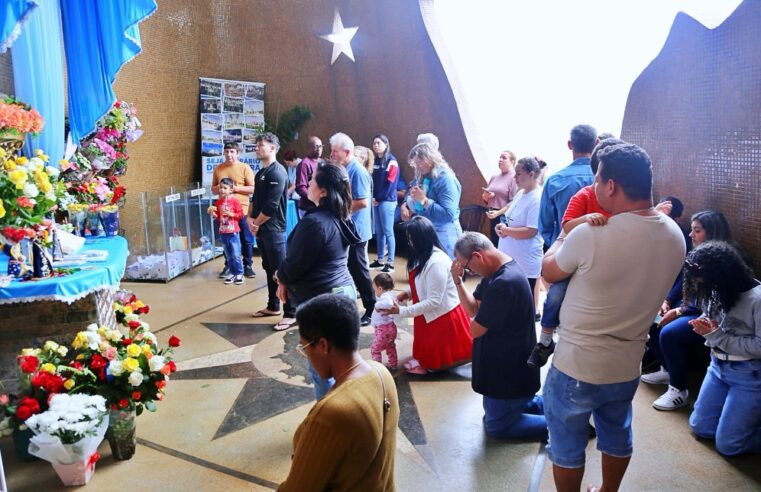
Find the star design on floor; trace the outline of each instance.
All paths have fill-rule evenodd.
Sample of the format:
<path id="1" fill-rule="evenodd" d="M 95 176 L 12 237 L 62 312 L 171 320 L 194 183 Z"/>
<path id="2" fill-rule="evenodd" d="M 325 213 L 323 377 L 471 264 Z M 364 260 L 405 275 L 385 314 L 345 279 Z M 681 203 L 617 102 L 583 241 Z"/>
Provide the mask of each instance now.
<path id="1" fill-rule="evenodd" d="M 358 31 L 358 26 L 350 27 L 344 27 L 341 17 L 337 9 L 335 9 L 332 32 L 329 34 L 320 36 L 321 38 L 333 43 L 333 47 L 331 64 L 332 66 L 343 52 L 353 63 L 355 60 L 351 44 L 352 39 Z"/>
<path id="2" fill-rule="evenodd" d="M 172 378 L 176 380 L 236 379 L 247 379 L 243 387 L 212 438 L 217 439 L 314 401 L 314 395 L 307 367 L 307 359 L 296 352 L 295 347 L 299 342 L 298 329 L 285 332 L 273 332 L 271 324 L 241 323 L 219 323 L 203 322 L 204 326 L 237 347 L 230 351 L 209 355 L 178 363 L 178 369 Z M 401 370 L 395 376 L 400 408 L 399 428 L 425 462 L 434 472 L 437 468 L 432 453 L 428 447 L 426 434 L 413 395 L 410 382 L 469 381 L 471 377 L 471 365 L 465 365 L 454 369 L 422 376 L 410 375 Z M 360 332 L 360 347 L 367 348 L 373 341 L 372 333 Z M 254 363 L 255 349 L 259 363 Z"/>

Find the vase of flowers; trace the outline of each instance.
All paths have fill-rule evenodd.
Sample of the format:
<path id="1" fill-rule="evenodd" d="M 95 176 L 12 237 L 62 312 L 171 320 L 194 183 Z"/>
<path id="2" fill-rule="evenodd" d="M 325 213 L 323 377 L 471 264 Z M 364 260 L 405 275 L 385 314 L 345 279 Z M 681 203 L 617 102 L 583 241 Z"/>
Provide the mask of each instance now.
<path id="1" fill-rule="evenodd" d="M 0 100 L 0 147 L 7 153 L 12 154 L 23 148 L 25 135 L 28 133 L 35 135 L 41 131 L 44 125 L 44 121 L 39 113 L 28 105 L 22 102 L 17 100 L 12 96 L 8 96 Z"/>
<path id="2" fill-rule="evenodd" d="M 48 410 L 27 419 L 26 424 L 35 434 L 30 440 L 29 449 L 30 453 L 51 463 L 64 484 L 68 486 L 87 484 L 94 473 L 95 464 L 99 458 L 97 451 L 98 446 L 102 441 L 108 425 L 108 419 L 105 399 L 98 395 L 72 394 L 56 394 L 51 398 Z"/>
<path id="3" fill-rule="evenodd" d="M 106 437 L 109 443 L 113 457 L 117 460 L 128 460 L 132 458 L 135 452 L 137 442 L 136 439 L 136 412 L 134 407 L 129 407 L 124 409 L 118 408 L 109 410 L 109 426 L 106 433 Z"/>
<path id="4" fill-rule="evenodd" d="M 119 230 L 119 211 L 117 205 L 108 205 L 100 208 L 99 213 L 100 221 L 106 236 L 114 236 L 118 234 Z"/>

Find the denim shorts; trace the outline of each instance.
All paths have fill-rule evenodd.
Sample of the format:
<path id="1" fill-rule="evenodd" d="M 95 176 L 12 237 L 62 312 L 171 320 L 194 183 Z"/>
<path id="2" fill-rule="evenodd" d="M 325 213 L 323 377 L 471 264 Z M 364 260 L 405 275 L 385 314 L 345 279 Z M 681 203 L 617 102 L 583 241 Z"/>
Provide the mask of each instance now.
<path id="1" fill-rule="evenodd" d="M 545 412 L 549 433 L 548 455 L 554 464 L 564 468 L 579 468 L 585 466 L 585 452 L 589 437 L 589 417 L 593 415 L 597 436 L 597 450 L 614 457 L 629 457 L 632 453 L 632 400 L 638 386 L 639 377 L 627 382 L 610 384 L 592 384 L 576 380 L 551 366 L 543 389 Z"/>

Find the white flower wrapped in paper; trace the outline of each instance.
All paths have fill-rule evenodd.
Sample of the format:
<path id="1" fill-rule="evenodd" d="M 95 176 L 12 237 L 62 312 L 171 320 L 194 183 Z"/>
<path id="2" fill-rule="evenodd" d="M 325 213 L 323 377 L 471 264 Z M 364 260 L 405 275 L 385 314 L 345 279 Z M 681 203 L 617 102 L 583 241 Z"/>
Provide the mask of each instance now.
<path id="1" fill-rule="evenodd" d="M 99 395 L 67 394 L 55 394 L 50 401 L 50 406 L 47 411 L 30 417 L 25 423 L 35 434 L 30 440 L 29 453 L 52 463 L 61 464 L 69 464 L 88 460 L 96 451 L 106 432 L 108 425 L 108 418 L 106 411 L 105 399 Z"/>

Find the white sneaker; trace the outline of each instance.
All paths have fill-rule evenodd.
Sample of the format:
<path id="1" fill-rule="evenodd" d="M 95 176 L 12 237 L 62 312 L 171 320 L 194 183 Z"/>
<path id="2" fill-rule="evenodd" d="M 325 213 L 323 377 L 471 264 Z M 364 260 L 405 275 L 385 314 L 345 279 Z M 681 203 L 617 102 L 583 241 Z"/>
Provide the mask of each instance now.
<path id="1" fill-rule="evenodd" d="M 667 411 L 675 410 L 688 405 L 688 390 L 681 390 L 669 385 L 668 390 L 653 403 L 653 407 L 658 410 Z"/>
<path id="2" fill-rule="evenodd" d="M 641 381 L 648 384 L 669 384 L 670 380 L 669 373 L 661 366 L 659 370 L 655 372 L 647 374 L 643 374 L 641 377 Z"/>

